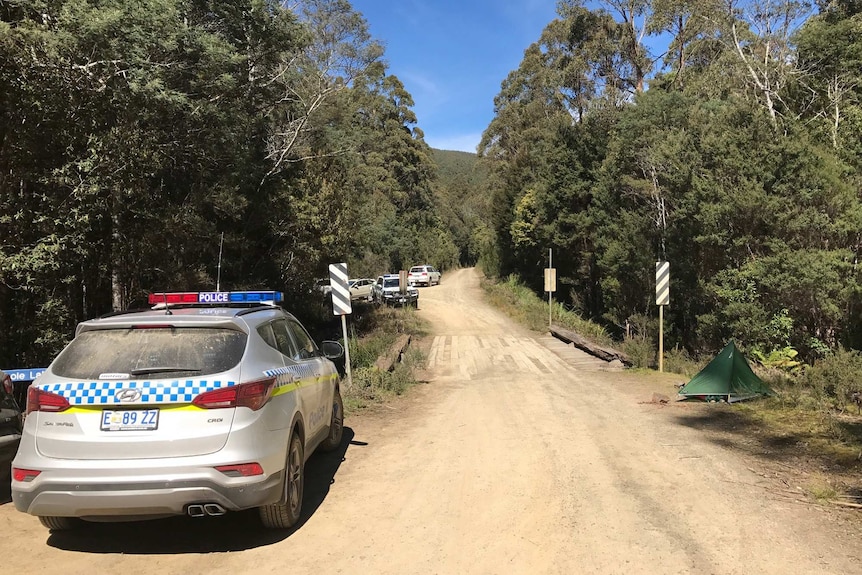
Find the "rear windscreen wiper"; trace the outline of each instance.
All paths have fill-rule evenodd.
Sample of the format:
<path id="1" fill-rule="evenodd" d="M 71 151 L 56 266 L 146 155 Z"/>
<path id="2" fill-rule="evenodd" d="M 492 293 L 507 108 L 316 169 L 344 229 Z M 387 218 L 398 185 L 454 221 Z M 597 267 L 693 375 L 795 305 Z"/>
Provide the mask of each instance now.
<path id="1" fill-rule="evenodd" d="M 197 368 L 168 366 L 155 367 L 139 368 L 131 370 L 129 373 L 136 376 L 140 375 L 149 374 L 173 372 L 200 372 L 202 369 Z"/>

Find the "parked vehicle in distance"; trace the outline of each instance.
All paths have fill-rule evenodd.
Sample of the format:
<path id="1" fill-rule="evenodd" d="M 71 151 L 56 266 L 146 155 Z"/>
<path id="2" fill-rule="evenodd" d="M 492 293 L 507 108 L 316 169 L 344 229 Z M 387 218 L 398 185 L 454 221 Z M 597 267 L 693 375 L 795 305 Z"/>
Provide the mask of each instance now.
<path id="1" fill-rule="evenodd" d="M 442 275 L 440 271 L 436 270 L 432 265 L 420 265 L 411 267 L 408 273 L 408 284 L 412 286 L 418 285 L 431 286 L 440 283 Z"/>
<path id="2" fill-rule="evenodd" d="M 405 286 L 404 290 L 401 289 L 399 274 L 387 274 L 378 277 L 373 287 L 374 293 L 373 298 L 376 304 L 398 305 L 403 306 L 407 305 L 418 306 L 419 291 L 413 286 Z"/>
<path id="3" fill-rule="evenodd" d="M 9 495 L 11 471 L 11 463 L 18 449 L 21 435 L 23 421 L 21 411 L 13 396 L 13 383 L 9 375 L 0 370 L 0 501 L 5 500 Z"/>
<path id="4" fill-rule="evenodd" d="M 317 448 L 327 451 L 339 448 L 344 425 L 339 375 L 332 360 L 340 358 L 345 350 L 338 342 L 324 342 L 319 348 L 296 318 L 277 305 L 284 299 L 280 292 L 256 292 L 191 292 L 150 294 L 151 310 L 120 313 L 79 323 L 75 337 L 29 389 L 21 443 L 12 465 L 12 498 L 16 509 L 39 517 L 42 524 L 52 530 L 73 528 L 79 519 L 98 521 L 145 519 L 176 515 L 203 517 L 256 508 L 264 527 L 285 529 L 299 522 L 303 497 L 305 461 Z"/>
<path id="5" fill-rule="evenodd" d="M 372 289 L 374 285 L 374 279 L 368 278 L 361 278 L 357 279 L 350 279 L 348 283 L 350 293 L 351 301 L 360 300 L 373 301 L 373 296 Z"/>
<path id="6" fill-rule="evenodd" d="M 315 281 L 315 289 L 324 296 L 329 296 L 331 293 L 331 286 L 329 278 L 322 278 Z"/>

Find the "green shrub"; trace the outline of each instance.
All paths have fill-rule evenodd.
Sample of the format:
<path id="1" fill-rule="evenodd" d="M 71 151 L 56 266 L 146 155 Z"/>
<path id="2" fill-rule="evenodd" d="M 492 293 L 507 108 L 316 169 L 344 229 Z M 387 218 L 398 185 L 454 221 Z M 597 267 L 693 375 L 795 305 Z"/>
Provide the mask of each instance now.
<path id="1" fill-rule="evenodd" d="M 482 285 L 485 290 L 492 305 L 500 309 L 517 322 L 534 331 L 547 332 L 550 318 L 555 325 L 574 331 L 583 337 L 600 345 L 613 346 L 612 340 L 603 327 L 582 318 L 576 313 L 558 302 L 554 302 L 551 317 L 549 317 L 548 301 L 542 299 L 528 287 L 522 284 L 518 276 L 510 275 L 504 281 L 496 282 L 485 280 Z"/>
<path id="2" fill-rule="evenodd" d="M 751 354 L 754 359 L 766 368 L 771 368 L 781 370 L 790 373 L 798 373 L 802 367 L 802 363 L 798 359 L 798 351 L 788 346 L 765 353 L 761 350 L 756 348 L 751 350 Z"/>
<path id="3" fill-rule="evenodd" d="M 805 371 L 804 380 L 806 385 L 810 388 L 817 399 L 835 408 L 843 411 L 851 400 L 853 393 L 862 393 L 862 354 L 856 350 L 849 351 L 842 349 L 828 357 L 819 361 Z"/>
<path id="4" fill-rule="evenodd" d="M 697 374 L 705 365 L 705 362 L 700 362 L 690 357 L 684 349 L 674 348 L 665 351 L 664 364 L 664 370 L 668 372 L 680 374 L 690 378 Z"/>
<path id="5" fill-rule="evenodd" d="M 627 355 L 631 361 L 634 368 L 650 368 L 654 366 L 657 355 L 656 349 L 654 345 L 650 340 L 639 338 L 628 338 L 621 344 L 621 351 Z"/>
<path id="6" fill-rule="evenodd" d="M 356 369 L 373 366 L 378 357 L 382 356 L 395 341 L 397 337 L 397 334 L 390 332 L 377 331 L 372 334 L 363 338 L 359 338 L 355 334 L 350 337 L 350 347 L 351 365 L 352 369 Z"/>
<path id="7" fill-rule="evenodd" d="M 374 367 L 376 360 L 388 353 L 400 334 L 421 335 L 425 333 L 425 328 L 419 315 L 411 308 L 399 308 L 379 307 L 366 317 L 362 323 L 363 335 L 358 335 L 356 330 L 350 335 L 350 345 L 352 386 L 345 385 L 342 394 L 347 412 L 380 402 L 402 393 L 416 381 L 412 371 L 424 362 L 423 352 L 413 347 L 408 347 L 402 361 L 396 365 L 392 372 L 382 371 Z"/>

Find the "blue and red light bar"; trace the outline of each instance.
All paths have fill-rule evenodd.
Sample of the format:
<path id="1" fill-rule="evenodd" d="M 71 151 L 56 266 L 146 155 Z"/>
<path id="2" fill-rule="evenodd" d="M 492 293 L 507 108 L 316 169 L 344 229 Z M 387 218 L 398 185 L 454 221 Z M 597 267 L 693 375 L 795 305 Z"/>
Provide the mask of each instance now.
<path id="1" fill-rule="evenodd" d="M 219 304 L 242 303 L 264 303 L 269 302 L 274 303 L 283 301 L 283 293 L 275 291 L 234 291 L 230 292 L 176 292 L 150 293 L 148 299 L 150 305 L 166 304 L 170 305 L 185 304 Z"/>

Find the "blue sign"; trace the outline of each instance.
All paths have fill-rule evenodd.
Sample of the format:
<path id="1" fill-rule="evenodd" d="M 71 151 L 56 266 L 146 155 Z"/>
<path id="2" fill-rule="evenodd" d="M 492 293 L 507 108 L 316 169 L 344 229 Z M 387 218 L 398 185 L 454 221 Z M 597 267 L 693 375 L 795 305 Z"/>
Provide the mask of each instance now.
<path id="1" fill-rule="evenodd" d="M 46 368 L 21 368 L 19 369 L 4 369 L 3 371 L 8 374 L 13 382 L 20 381 L 33 381 L 44 372 Z"/>

